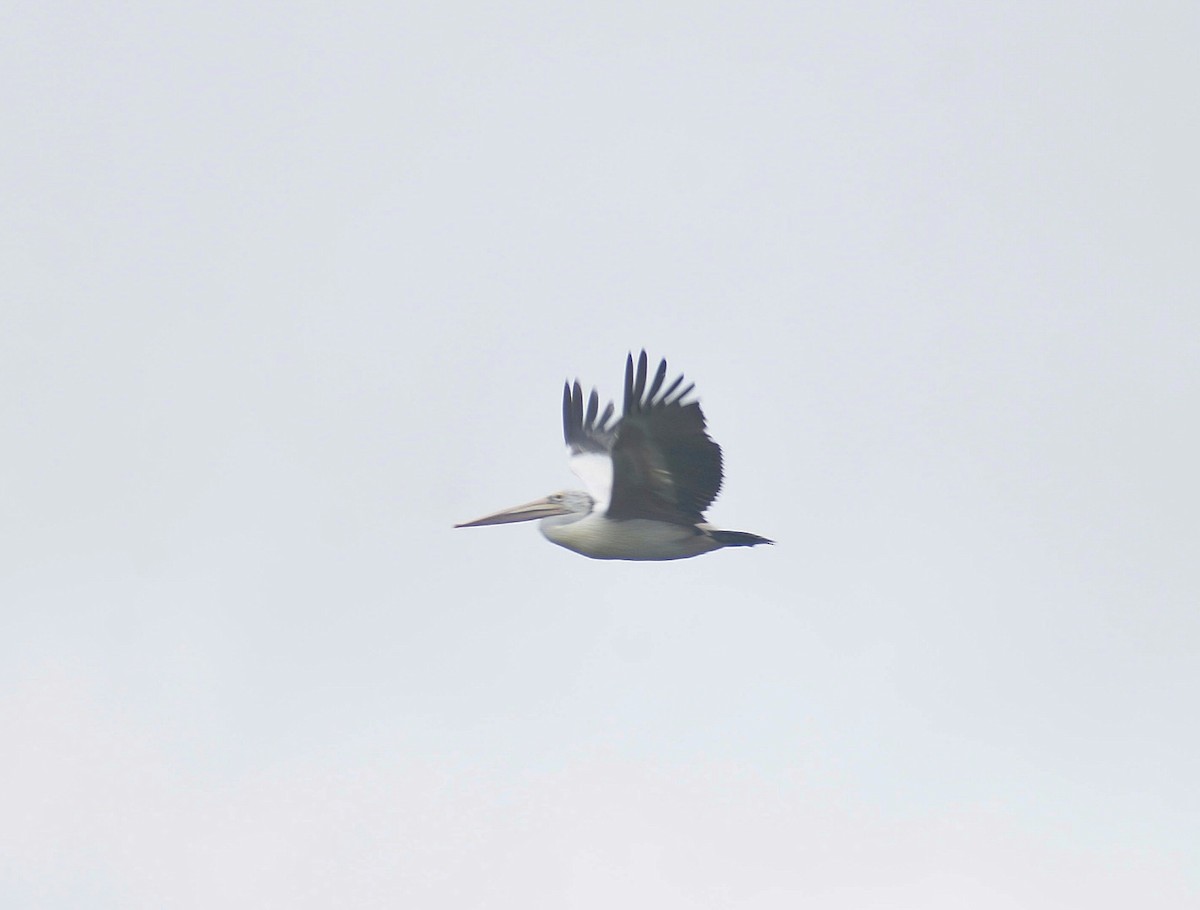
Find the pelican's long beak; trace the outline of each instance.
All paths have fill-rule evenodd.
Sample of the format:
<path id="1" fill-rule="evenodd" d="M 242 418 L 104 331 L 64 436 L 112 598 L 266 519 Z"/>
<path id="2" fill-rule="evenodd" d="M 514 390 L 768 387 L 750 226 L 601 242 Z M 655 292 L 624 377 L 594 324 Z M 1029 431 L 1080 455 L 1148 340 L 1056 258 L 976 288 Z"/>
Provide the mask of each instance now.
<path id="1" fill-rule="evenodd" d="M 559 515 L 568 514 L 571 510 L 560 502 L 556 502 L 547 497 L 525 504 L 491 514 L 475 520 L 454 525 L 455 528 L 474 527 L 526 521 Z"/>

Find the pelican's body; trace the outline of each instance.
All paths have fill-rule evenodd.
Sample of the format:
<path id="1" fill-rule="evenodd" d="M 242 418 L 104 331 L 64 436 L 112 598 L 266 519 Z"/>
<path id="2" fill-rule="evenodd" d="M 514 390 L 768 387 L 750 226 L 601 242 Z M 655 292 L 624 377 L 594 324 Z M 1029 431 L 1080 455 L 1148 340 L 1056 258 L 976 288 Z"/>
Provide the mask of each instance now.
<path id="1" fill-rule="evenodd" d="M 747 532 L 719 530 L 708 525 L 702 514 L 718 494 L 722 480 L 722 450 L 704 431 L 704 417 L 697 402 L 682 402 L 693 386 L 676 392 L 683 379 L 682 375 L 661 393 L 667 367 L 664 359 L 648 387 L 647 356 L 642 351 L 635 370 L 632 355 L 626 361 L 624 416 L 610 427 L 614 407 L 610 402 L 601 415 L 595 389 L 586 402 L 578 381 L 564 387 L 563 408 L 564 436 L 571 454 L 572 469 L 586 482 L 590 492 L 568 491 L 455 526 L 478 526 L 540 519 L 540 531 L 551 542 L 591 558 L 658 561 L 688 558 L 725 547 L 757 545 L 773 541 Z"/>
<path id="2" fill-rule="evenodd" d="M 545 518 L 540 521 L 540 530 L 546 538 L 562 547 L 595 559 L 610 559 L 663 561 L 692 557 L 724 546 L 700 528 L 641 518 L 613 520 L 591 511 L 580 518 L 573 515 Z"/>

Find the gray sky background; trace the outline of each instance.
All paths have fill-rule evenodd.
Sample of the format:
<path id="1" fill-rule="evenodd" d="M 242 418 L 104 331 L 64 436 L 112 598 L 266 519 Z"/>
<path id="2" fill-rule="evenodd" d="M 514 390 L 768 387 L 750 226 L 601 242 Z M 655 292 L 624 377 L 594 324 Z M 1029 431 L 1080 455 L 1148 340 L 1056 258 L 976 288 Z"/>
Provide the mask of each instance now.
<path id="1" fill-rule="evenodd" d="M 1198 9 L 1194 4 L 437 4 L 120 6 L 42 3 L 10 7 L 0 32 L 3 204 L 0 208 L 0 418 L 4 432 L 0 634 L 0 897 L 3 907 L 891 908 L 1196 907 L 1200 901 L 1200 483 L 1200 283 Z M 561 448 L 558 395 L 567 376 L 617 395 L 626 351 L 643 347 L 695 380 L 728 471 L 712 520 L 780 542 L 671 564 L 594 563 L 546 543 L 531 525 L 452 532 L 451 523 L 574 485 Z"/>

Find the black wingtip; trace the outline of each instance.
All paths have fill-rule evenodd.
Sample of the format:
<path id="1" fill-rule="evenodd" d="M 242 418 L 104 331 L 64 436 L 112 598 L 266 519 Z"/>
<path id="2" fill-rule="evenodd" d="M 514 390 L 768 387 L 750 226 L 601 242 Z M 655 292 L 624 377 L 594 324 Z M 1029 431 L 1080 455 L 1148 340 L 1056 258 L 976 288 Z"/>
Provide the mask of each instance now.
<path id="1" fill-rule="evenodd" d="M 690 383 L 669 400 L 664 399 L 664 404 L 679 404 L 687 395 L 693 391 L 695 387 L 694 383 Z M 678 377 L 682 380 L 683 376 Z"/>
<path id="2" fill-rule="evenodd" d="M 647 352 L 643 349 L 639 356 L 636 373 L 636 378 L 633 397 L 636 403 L 641 404 L 643 400 L 646 385 L 647 373 Z"/>
<path id="3" fill-rule="evenodd" d="M 660 363 L 649 389 L 647 397 L 652 402 L 664 382 L 667 371 L 667 363 L 665 357 Z"/>
<path id="4" fill-rule="evenodd" d="M 564 435 L 565 442 L 569 445 L 576 443 L 585 435 L 584 414 L 584 402 L 582 390 L 579 381 L 575 380 L 573 384 L 569 381 L 564 383 L 563 407 Z"/>
<path id="5" fill-rule="evenodd" d="M 599 399 L 597 391 L 593 388 L 588 399 L 586 414 L 584 418 L 584 428 L 590 428 L 593 426 L 599 407 Z"/>
<path id="6" fill-rule="evenodd" d="M 563 417 L 563 422 L 564 442 L 569 445 L 572 442 L 573 434 L 571 417 L 572 413 L 572 404 L 571 387 L 569 381 L 564 381 L 563 403 L 562 407 Z"/>
<path id="7" fill-rule="evenodd" d="M 625 370 L 624 397 L 624 401 L 623 410 L 625 414 L 631 413 L 633 409 L 632 405 L 633 401 L 632 395 L 633 387 L 633 360 L 632 353 L 628 353 Z"/>

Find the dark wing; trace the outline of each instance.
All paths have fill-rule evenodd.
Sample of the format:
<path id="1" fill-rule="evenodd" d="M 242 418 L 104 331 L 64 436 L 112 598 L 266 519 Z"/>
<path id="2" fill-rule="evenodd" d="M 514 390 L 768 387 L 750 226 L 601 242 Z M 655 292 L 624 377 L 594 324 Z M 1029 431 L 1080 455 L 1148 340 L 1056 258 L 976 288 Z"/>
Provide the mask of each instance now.
<path id="1" fill-rule="evenodd" d="M 648 518 L 684 524 L 703 522 L 703 513 L 718 495 L 722 481 L 722 456 L 720 447 L 705 433 L 705 419 L 698 403 L 682 403 L 682 399 L 695 388 L 691 383 L 681 389 L 682 374 L 664 389 L 667 365 L 664 359 L 651 380 L 648 375 L 646 351 L 642 351 L 635 370 L 632 355 L 627 358 L 623 415 L 616 427 L 611 449 L 613 469 L 613 489 L 607 514 L 614 518 Z"/>
<path id="2" fill-rule="evenodd" d="M 586 401 L 580 383 L 564 385 L 563 404 L 563 416 L 564 436 L 570 455 L 571 468 L 584 483 L 598 510 L 605 511 L 611 498 L 613 472 L 611 451 L 615 438 L 615 426 L 608 426 L 615 409 L 611 401 L 600 414 L 598 393 L 593 389 Z"/>
<path id="3" fill-rule="evenodd" d="M 586 401 L 578 379 L 573 385 L 565 382 L 563 397 L 563 417 L 564 439 L 572 455 L 587 453 L 609 453 L 613 446 L 616 428 L 607 426 L 614 412 L 614 405 L 610 401 L 600 415 L 597 390 L 592 390 Z"/>

